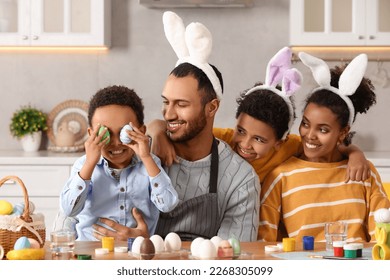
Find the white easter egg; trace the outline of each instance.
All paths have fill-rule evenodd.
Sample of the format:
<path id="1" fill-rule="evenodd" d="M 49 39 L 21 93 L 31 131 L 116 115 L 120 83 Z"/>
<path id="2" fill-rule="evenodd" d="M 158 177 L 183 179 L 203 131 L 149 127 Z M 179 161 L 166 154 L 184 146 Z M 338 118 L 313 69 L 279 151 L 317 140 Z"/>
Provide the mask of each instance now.
<path id="1" fill-rule="evenodd" d="M 144 237 L 140 236 L 139 236 L 135 238 L 132 245 L 132 252 L 138 254 L 140 254 L 140 248 L 142 243 L 144 239 Z"/>
<path id="2" fill-rule="evenodd" d="M 204 240 L 204 238 L 200 237 L 198 237 L 194 239 L 191 243 L 191 244 L 190 248 L 192 256 L 197 257 L 199 257 L 199 252 L 200 254 L 199 248 L 200 250 L 200 245 Z"/>
<path id="3" fill-rule="evenodd" d="M 164 242 L 165 248 L 165 250 L 169 252 L 173 251 L 177 251 L 181 249 L 181 239 L 178 234 L 177 234 L 174 232 L 170 232 L 165 238 Z"/>
<path id="4" fill-rule="evenodd" d="M 150 239 L 152 242 L 155 248 L 155 252 L 157 253 L 159 252 L 163 252 L 165 251 L 165 247 L 163 238 L 159 235 L 154 235 L 150 237 Z"/>
<path id="5" fill-rule="evenodd" d="M 30 242 L 27 237 L 21 236 L 23 237 L 18 238 L 14 245 L 14 250 L 18 250 L 23 249 L 30 248 L 31 246 Z"/>
<path id="6" fill-rule="evenodd" d="M 222 238 L 218 236 L 215 236 L 210 239 L 213 243 L 216 248 L 217 252 L 218 251 L 219 243 L 223 240 Z"/>
<path id="7" fill-rule="evenodd" d="M 375 222 L 380 223 L 389 223 L 390 221 L 390 210 L 385 208 L 382 208 L 375 211 L 374 218 Z"/>
<path id="8" fill-rule="evenodd" d="M 199 254 L 199 258 L 202 259 L 215 259 L 217 256 L 217 250 L 211 240 L 206 239 L 202 241 L 201 245 L 200 243 Z"/>

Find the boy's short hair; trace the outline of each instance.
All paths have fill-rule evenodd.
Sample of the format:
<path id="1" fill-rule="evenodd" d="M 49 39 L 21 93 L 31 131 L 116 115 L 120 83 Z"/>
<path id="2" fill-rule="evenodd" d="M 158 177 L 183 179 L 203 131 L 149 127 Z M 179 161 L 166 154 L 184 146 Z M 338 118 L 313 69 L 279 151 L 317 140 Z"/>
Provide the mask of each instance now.
<path id="1" fill-rule="evenodd" d="M 109 105 L 117 105 L 130 107 L 135 113 L 138 121 L 140 125 L 144 125 L 144 107 L 141 98 L 137 95 L 135 91 L 124 86 L 109 86 L 105 88 L 101 89 L 94 95 L 92 97 L 89 103 L 88 118 L 89 125 L 92 126 L 92 119 L 95 112 L 97 108 Z"/>
<path id="2" fill-rule="evenodd" d="M 236 118 L 238 118 L 241 113 L 245 113 L 250 116 L 269 125 L 274 130 L 276 138 L 280 140 L 288 129 L 289 129 L 288 124 L 290 119 L 290 115 L 289 111 L 288 106 L 282 97 L 269 90 L 263 89 L 259 89 L 246 95 L 247 90 L 241 93 L 239 97 L 236 100 L 238 105 L 236 113 Z"/>

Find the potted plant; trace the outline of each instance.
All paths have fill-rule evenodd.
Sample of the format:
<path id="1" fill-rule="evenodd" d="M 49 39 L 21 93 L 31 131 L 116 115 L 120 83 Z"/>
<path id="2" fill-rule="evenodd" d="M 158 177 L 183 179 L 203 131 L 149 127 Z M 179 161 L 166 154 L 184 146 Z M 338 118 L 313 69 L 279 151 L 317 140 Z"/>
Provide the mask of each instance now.
<path id="1" fill-rule="evenodd" d="M 40 146 L 42 135 L 42 131 L 46 131 L 48 129 L 47 122 L 47 114 L 29 105 L 26 106 L 23 106 L 12 115 L 10 126 L 10 131 L 13 136 L 21 140 L 22 146 L 25 151 L 37 151 Z"/>

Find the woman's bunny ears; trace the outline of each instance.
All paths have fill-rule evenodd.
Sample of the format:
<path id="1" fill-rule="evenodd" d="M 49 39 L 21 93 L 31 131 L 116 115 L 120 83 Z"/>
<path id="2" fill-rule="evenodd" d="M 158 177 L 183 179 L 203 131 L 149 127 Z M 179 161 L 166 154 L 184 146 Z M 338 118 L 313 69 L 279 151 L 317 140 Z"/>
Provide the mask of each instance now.
<path id="1" fill-rule="evenodd" d="M 213 69 L 208 62 L 212 47 L 212 36 L 209 30 L 201 23 L 191 23 L 185 28 L 183 21 L 178 15 L 170 11 L 168 11 L 163 13 L 163 19 L 164 29 L 166 37 L 176 54 L 178 59 L 176 66 L 183 63 L 190 63 L 203 71 L 211 82 L 214 89 L 219 100 L 222 98 L 222 88 L 218 77 Z"/>
<path id="2" fill-rule="evenodd" d="M 321 86 L 313 90 L 313 92 L 323 89 L 325 89 L 339 95 L 347 105 L 350 113 L 348 123 L 351 127 L 353 125 L 355 114 L 355 110 L 352 101 L 348 96 L 353 95 L 363 79 L 366 69 L 368 60 L 366 54 L 360 54 L 351 61 L 340 76 L 338 88 L 331 86 L 331 74 L 328 65 L 322 60 L 303 52 L 299 52 L 299 56 L 302 62 L 311 69 L 314 79 Z"/>
<path id="3" fill-rule="evenodd" d="M 282 97 L 288 106 L 289 112 L 289 117 L 288 130 L 283 134 L 282 140 L 284 140 L 288 134 L 292 127 L 294 119 L 294 107 L 289 97 L 293 95 L 300 87 L 302 82 L 302 76 L 300 72 L 296 69 L 291 67 L 291 63 L 292 53 L 290 48 L 284 47 L 275 54 L 268 63 L 266 71 L 265 84 L 251 88 L 246 94 L 247 95 L 255 91 L 263 89 L 269 90 L 273 92 Z M 282 81 L 282 90 L 277 89 L 276 86 Z"/>

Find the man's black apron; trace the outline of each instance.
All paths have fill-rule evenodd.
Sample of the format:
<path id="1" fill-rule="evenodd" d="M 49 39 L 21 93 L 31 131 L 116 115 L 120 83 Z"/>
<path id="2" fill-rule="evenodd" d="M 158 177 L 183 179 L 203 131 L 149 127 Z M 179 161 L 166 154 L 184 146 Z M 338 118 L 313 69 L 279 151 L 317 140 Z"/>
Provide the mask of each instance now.
<path id="1" fill-rule="evenodd" d="M 217 194 L 218 172 L 219 160 L 217 140 L 214 138 L 212 146 L 211 155 L 210 180 L 209 187 L 209 193 L 204 194 L 185 201 L 180 204 L 172 211 L 168 213 L 160 213 L 159 221 L 156 229 L 156 233 L 164 237 L 171 232 L 175 232 L 180 236 L 183 241 L 188 240 L 192 240 L 197 237 L 201 237 L 209 239 L 217 234 L 220 224 Z M 193 186 L 187 186 L 190 188 Z"/>

